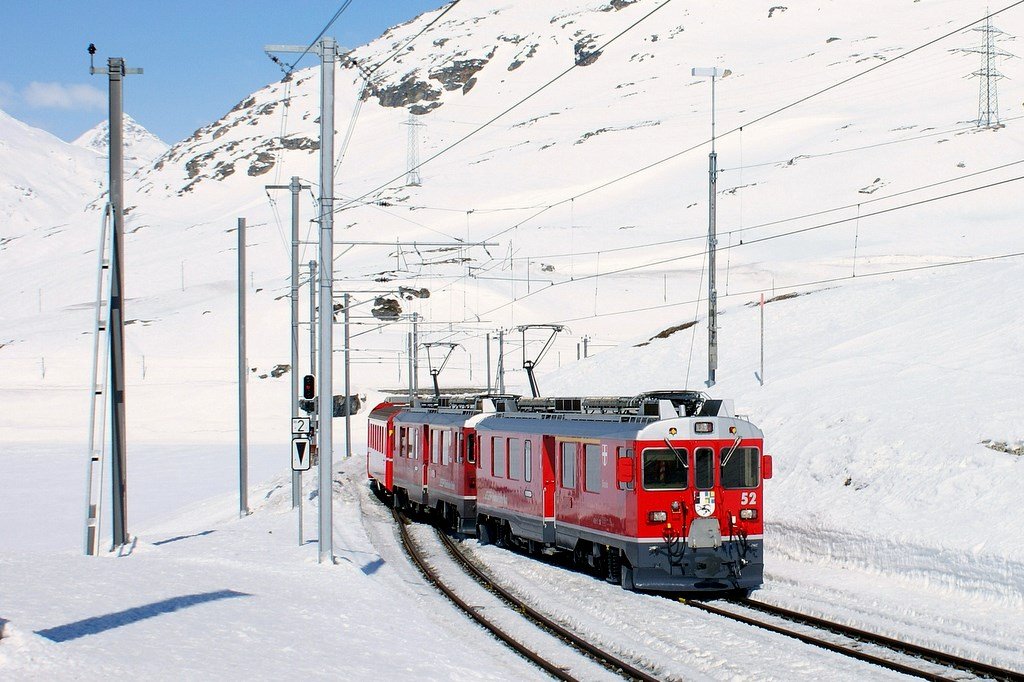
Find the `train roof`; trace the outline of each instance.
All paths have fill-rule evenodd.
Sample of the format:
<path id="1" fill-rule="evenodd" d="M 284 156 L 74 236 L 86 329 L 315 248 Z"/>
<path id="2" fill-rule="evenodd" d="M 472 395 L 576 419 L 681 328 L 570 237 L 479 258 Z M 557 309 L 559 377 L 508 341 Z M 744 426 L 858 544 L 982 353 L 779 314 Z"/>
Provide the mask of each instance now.
<path id="1" fill-rule="evenodd" d="M 691 430 L 690 421 L 723 418 L 747 437 L 760 437 L 760 431 L 745 419 L 735 417 L 732 400 L 713 399 L 703 392 L 687 390 L 662 390 L 621 397 L 608 396 L 528 398 L 507 394 L 478 394 L 418 400 L 414 406 L 398 405 L 395 421 L 412 424 L 431 424 L 441 426 L 477 426 L 482 429 L 505 430 L 569 435 L 573 433 L 609 437 L 614 434 L 639 436 L 645 432 L 657 432 L 673 423 L 686 421 L 686 433 Z M 726 431 L 724 423 L 719 431 Z"/>

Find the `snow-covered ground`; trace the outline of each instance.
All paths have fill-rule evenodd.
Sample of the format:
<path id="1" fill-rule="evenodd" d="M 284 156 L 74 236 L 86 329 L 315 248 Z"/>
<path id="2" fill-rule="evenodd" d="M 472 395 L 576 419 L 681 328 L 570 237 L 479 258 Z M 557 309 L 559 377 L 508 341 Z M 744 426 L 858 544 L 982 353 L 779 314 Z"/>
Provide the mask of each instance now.
<path id="1" fill-rule="evenodd" d="M 338 148 L 352 127 L 335 194 L 383 203 L 350 205 L 336 215 L 339 240 L 491 240 L 499 246 L 455 251 L 358 247 L 338 257 L 339 289 L 429 288 L 430 298 L 400 298 L 403 311 L 422 315 L 421 340 L 461 342 L 441 380 L 449 385 L 484 385 L 484 334 L 526 323 L 568 324 L 538 371 L 545 394 L 616 394 L 701 385 L 706 376 L 705 241 L 709 83 L 688 76 L 690 66 L 724 65 L 734 73 L 718 82 L 720 367 L 713 396 L 730 398 L 764 430 L 776 471 L 766 488 L 766 584 L 761 597 L 1024 670 L 1024 518 L 1019 481 L 1024 479 L 1024 326 L 1024 245 L 1020 230 L 1021 61 L 1000 62 L 1004 129 L 976 131 L 976 58 L 950 51 L 979 43 L 979 33 L 954 31 L 985 13 L 981 1 L 793 3 L 661 4 L 650 2 L 567 2 L 556 14 L 546 4 L 464 1 L 376 77 L 377 92 L 357 107 L 362 83 L 348 67 L 338 76 Z M 299 547 L 287 497 L 289 377 L 269 373 L 289 361 L 287 196 L 263 189 L 298 175 L 315 187 L 317 78 L 307 69 L 288 83 L 272 83 L 135 173 L 127 182 L 128 528 L 139 540 L 129 557 L 81 557 L 92 314 L 104 170 L 102 154 L 65 143 L 0 113 L 0 616 L 0 676 L 22 678 L 321 676 L 424 678 L 539 676 L 465 622 L 404 563 L 386 521 L 358 487 L 359 459 L 342 463 L 335 509 L 337 566 L 317 566 L 315 544 Z M 841 678 L 874 676 L 802 647 L 716 626 L 654 601 L 483 548 L 480 554 L 515 575 L 543 576 L 598 604 L 613 599 L 627 614 L 609 630 L 659 615 L 668 631 L 650 651 L 666 669 L 686 678 Z M 251 516 L 237 519 L 235 432 L 235 222 L 249 219 Z M 368 401 L 405 382 L 404 323 L 379 329 L 368 304 L 355 309 L 353 388 Z M 430 158 L 583 58 L 587 62 L 421 169 L 422 186 L 404 187 L 409 107 L 436 107 L 418 116 L 422 160 Z M 377 64 L 436 15 L 427 14 L 353 53 L 363 65 Z M 507 335 L 508 387 L 524 392 L 520 336 Z M 877 64 L 879 70 L 761 121 L 759 117 Z M 995 17 L 1002 31 L 1024 36 L 1024 11 L 1014 8 Z M 777 297 L 766 306 L 762 386 L 758 297 Z M 695 149 L 607 187 L 606 182 L 690 147 Z M 302 229 L 307 236 L 315 209 L 304 195 Z M 896 60 L 910 49 L 952 31 L 950 38 Z M 314 538 L 314 501 L 307 503 L 306 538 Z M 657 333 L 696 319 L 697 325 L 657 339 Z M 356 418 L 353 450 L 360 453 L 365 434 Z M 587 54 L 639 20 L 595 58 Z M 576 362 L 584 335 L 592 357 Z"/>

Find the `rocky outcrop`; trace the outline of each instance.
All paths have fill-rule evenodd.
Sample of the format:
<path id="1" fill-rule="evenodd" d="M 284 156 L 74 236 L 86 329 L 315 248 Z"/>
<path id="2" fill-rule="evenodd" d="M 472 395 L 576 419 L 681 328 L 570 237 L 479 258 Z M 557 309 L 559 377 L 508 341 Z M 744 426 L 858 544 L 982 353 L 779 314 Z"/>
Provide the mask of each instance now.
<path id="1" fill-rule="evenodd" d="M 575 58 L 575 62 L 577 66 L 588 66 L 596 62 L 602 53 L 597 47 L 596 38 L 594 35 L 588 35 L 579 39 L 574 46 Z"/>

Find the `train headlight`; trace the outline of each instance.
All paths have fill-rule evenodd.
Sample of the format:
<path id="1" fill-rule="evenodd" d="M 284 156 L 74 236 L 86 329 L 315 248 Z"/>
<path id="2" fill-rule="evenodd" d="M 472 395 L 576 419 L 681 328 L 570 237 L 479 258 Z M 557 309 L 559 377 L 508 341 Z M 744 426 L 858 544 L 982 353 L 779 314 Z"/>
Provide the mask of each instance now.
<path id="1" fill-rule="evenodd" d="M 648 521 L 651 523 L 663 523 L 667 521 L 667 512 L 663 511 L 649 511 L 648 514 Z"/>
<path id="2" fill-rule="evenodd" d="M 754 520 L 758 518 L 758 511 L 755 509 L 742 509 L 740 512 L 740 518 L 747 520 Z"/>
<path id="3" fill-rule="evenodd" d="M 694 429 L 695 433 L 699 433 L 703 434 L 712 433 L 714 426 L 713 422 L 706 422 L 700 421 L 694 423 Z"/>

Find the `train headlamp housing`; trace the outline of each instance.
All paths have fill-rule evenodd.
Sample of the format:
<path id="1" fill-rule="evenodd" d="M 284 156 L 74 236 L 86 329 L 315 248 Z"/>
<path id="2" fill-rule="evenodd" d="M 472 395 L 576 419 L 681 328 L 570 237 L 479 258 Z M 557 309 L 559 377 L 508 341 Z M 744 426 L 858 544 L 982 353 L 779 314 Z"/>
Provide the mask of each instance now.
<path id="1" fill-rule="evenodd" d="M 751 509 L 742 509 L 740 512 L 740 518 L 746 520 L 754 520 L 758 518 L 758 513 L 757 509 Z"/>
<path id="2" fill-rule="evenodd" d="M 651 511 L 647 514 L 649 523 L 663 523 L 667 521 L 667 512 L 663 511 Z"/>
<path id="3" fill-rule="evenodd" d="M 714 428 L 714 423 L 712 422 L 699 421 L 694 423 L 694 432 L 701 434 L 708 434 L 713 432 Z"/>

